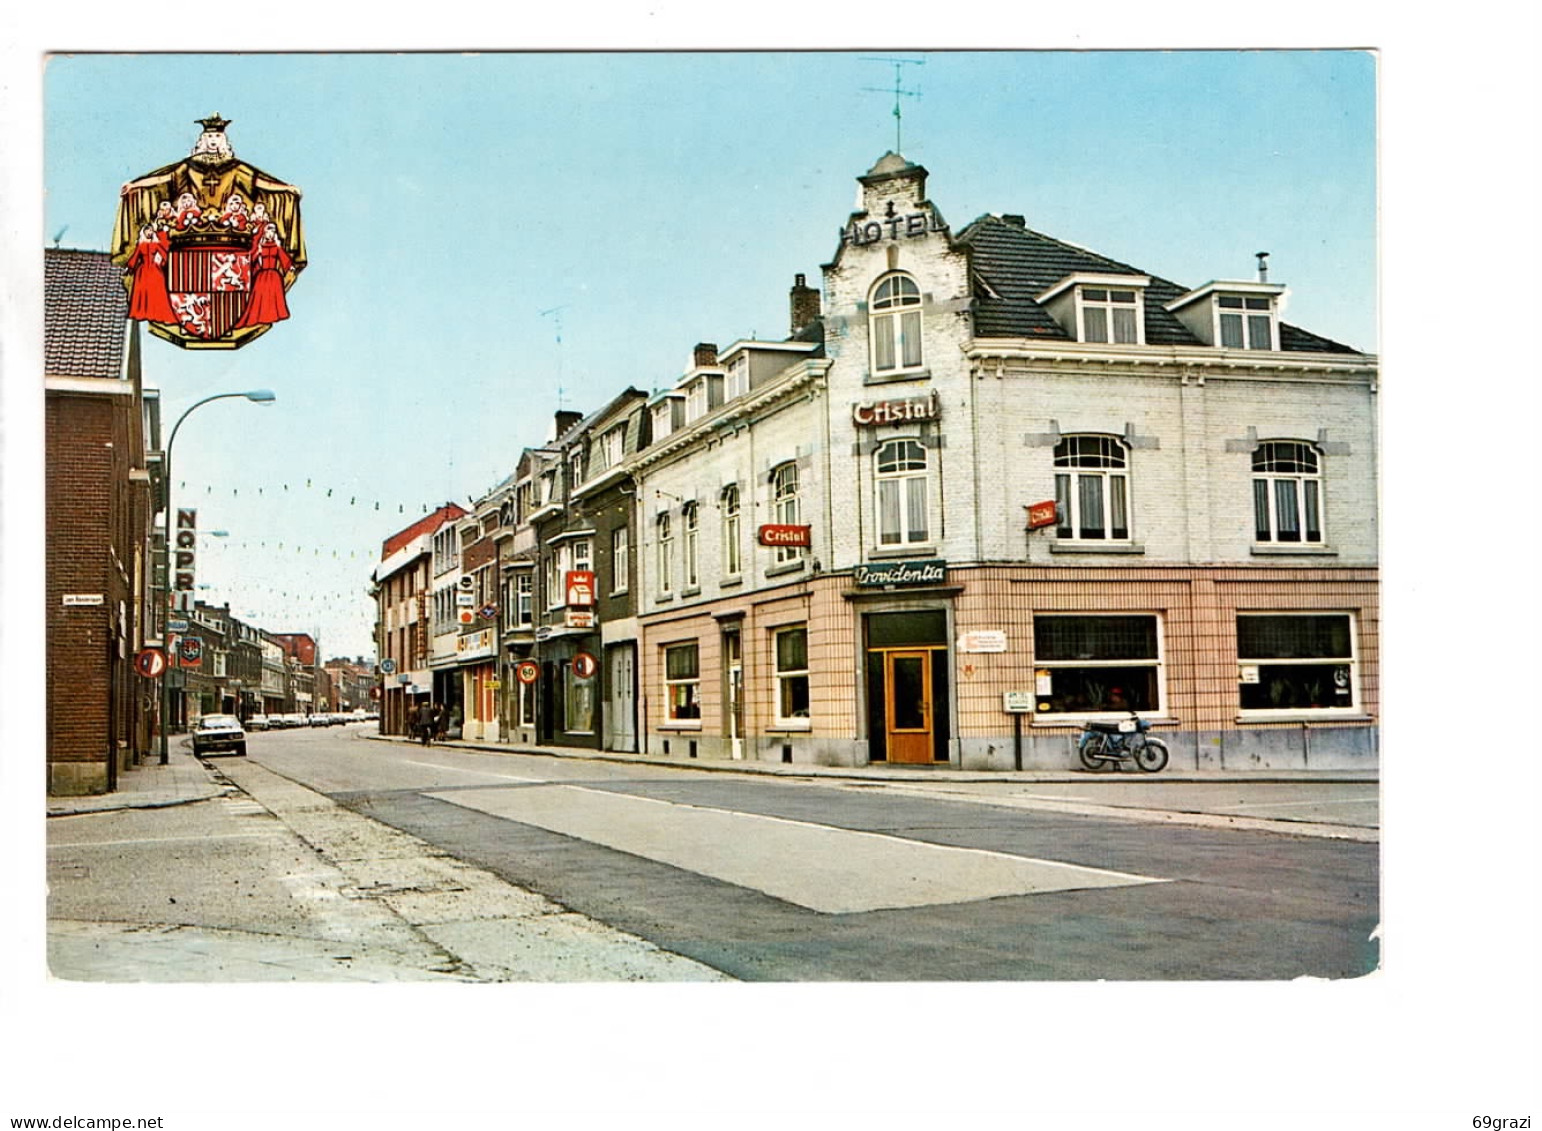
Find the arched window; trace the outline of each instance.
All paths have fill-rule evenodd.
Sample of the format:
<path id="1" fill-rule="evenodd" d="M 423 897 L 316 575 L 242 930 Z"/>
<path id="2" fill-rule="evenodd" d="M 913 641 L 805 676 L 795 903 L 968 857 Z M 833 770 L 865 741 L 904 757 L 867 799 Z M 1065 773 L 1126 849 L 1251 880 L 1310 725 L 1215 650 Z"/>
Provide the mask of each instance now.
<path id="1" fill-rule="evenodd" d="M 777 467 L 772 474 L 772 509 L 775 523 L 781 525 L 801 525 L 801 516 L 798 469 L 795 462 L 787 462 Z M 777 564 L 797 560 L 803 556 L 802 547 L 777 545 L 774 559 Z"/>
<path id="2" fill-rule="evenodd" d="M 1320 459 L 1312 445 L 1296 441 L 1276 440 L 1261 443 L 1254 453 L 1252 461 L 1256 538 L 1259 543 L 1322 543 Z"/>
<path id="3" fill-rule="evenodd" d="M 741 538 L 740 494 L 737 484 L 731 484 L 723 489 L 720 500 L 720 510 L 722 521 L 722 553 L 723 573 L 729 577 L 738 576 L 742 571 L 740 542 Z"/>
<path id="4" fill-rule="evenodd" d="M 875 454 L 879 544 L 883 547 L 919 544 L 929 541 L 928 470 L 928 452 L 916 438 L 891 439 L 882 444 Z"/>
<path id="5" fill-rule="evenodd" d="M 1056 472 L 1056 495 L 1059 515 L 1057 538 L 1081 540 L 1128 540 L 1129 536 L 1127 480 L 1128 459 L 1124 444 L 1114 437 L 1093 435 L 1064 436 L 1053 450 Z"/>
<path id="6" fill-rule="evenodd" d="M 920 368 L 923 362 L 921 334 L 921 294 L 913 278 L 903 274 L 891 274 L 881 279 L 872 291 L 869 306 L 869 327 L 872 346 L 872 367 L 875 375 Z"/>

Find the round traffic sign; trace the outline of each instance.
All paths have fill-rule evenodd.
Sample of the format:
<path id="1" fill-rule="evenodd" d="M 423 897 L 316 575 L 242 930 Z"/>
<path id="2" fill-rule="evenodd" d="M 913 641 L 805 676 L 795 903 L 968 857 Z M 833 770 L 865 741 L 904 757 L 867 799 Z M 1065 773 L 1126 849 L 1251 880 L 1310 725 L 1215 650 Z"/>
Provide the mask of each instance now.
<path id="1" fill-rule="evenodd" d="M 533 683 L 539 678 L 539 665 L 533 660 L 524 660 L 516 665 L 516 677 L 520 683 L 528 685 Z"/>
<path id="2" fill-rule="evenodd" d="M 596 674 L 598 666 L 597 661 L 592 654 L 585 652 L 577 652 L 572 659 L 572 669 L 575 676 L 581 679 L 590 679 Z"/>
<path id="3" fill-rule="evenodd" d="M 166 656 L 159 648 L 148 647 L 140 650 L 135 656 L 134 665 L 139 674 L 147 678 L 157 678 L 162 675 L 166 668 Z"/>

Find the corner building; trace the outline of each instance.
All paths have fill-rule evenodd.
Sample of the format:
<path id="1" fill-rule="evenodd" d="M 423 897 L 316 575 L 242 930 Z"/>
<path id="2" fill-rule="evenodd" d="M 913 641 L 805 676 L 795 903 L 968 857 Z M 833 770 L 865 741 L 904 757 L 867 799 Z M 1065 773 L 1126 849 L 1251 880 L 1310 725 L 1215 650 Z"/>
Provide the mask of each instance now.
<path id="1" fill-rule="evenodd" d="M 1032 230 L 1019 215 L 985 215 L 955 233 L 926 195 L 927 171 L 891 152 L 861 178 L 860 207 L 842 224 L 835 259 L 824 268 L 823 302 L 798 280 L 788 341 L 739 343 L 659 398 L 651 445 L 637 457 L 643 727 L 649 750 L 848 765 L 887 762 L 977 769 L 1068 768 L 1082 722 L 1141 713 L 1172 748 L 1174 768 L 1375 768 L 1378 758 L 1377 359 L 1281 320 L 1285 287 L 1257 274 L 1186 286 Z"/>

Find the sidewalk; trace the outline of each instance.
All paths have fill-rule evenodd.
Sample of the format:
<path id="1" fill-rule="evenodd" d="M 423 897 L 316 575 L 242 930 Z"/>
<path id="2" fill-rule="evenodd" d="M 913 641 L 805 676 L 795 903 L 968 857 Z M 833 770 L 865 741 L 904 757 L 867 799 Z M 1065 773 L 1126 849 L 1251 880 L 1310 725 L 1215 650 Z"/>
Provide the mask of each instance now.
<path id="1" fill-rule="evenodd" d="M 906 766 L 880 764 L 848 767 L 793 763 L 667 756 L 661 754 L 616 752 L 588 748 L 527 745 L 456 739 L 436 741 L 435 746 L 502 754 L 523 754 L 664 766 L 705 771 L 759 774 L 795 778 L 826 778 L 931 784 L 946 783 L 1024 783 L 1071 782 L 1082 784 L 1111 781 L 1220 782 L 1268 783 L 1273 782 L 1378 782 L 1380 770 L 1235 770 L 1191 771 L 1167 769 L 1153 775 L 1130 770 L 1092 772 L 1080 769 L 1042 770 L 958 770 L 947 764 Z M 417 741 L 406 736 L 382 735 L 371 732 L 361 736 L 376 741 L 408 743 Z"/>
<path id="2" fill-rule="evenodd" d="M 175 736 L 169 742 L 167 766 L 159 764 L 158 754 L 152 753 L 138 766 L 122 771 L 118 777 L 118 787 L 113 793 L 84 796 L 48 796 L 47 813 L 51 817 L 129 809 L 150 809 L 212 799 L 236 792 L 235 787 L 221 781 L 215 772 L 193 756 L 190 746 L 183 746 L 187 736 Z"/>

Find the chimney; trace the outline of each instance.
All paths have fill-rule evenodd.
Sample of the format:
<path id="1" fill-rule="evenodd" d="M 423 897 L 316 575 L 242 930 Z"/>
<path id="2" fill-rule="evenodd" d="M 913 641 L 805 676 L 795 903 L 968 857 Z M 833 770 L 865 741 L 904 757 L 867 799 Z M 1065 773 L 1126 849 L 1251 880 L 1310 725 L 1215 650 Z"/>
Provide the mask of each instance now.
<path id="1" fill-rule="evenodd" d="M 1026 221 L 1024 216 L 1019 214 L 1003 214 L 1001 217 L 1002 221 L 1009 226 L 1021 229 L 1026 229 Z"/>
<path id="2" fill-rule="evenodd" d="M 717 365 L 718 357 L 716 343 L 699 343 L 694 347 L 692 368 L 698 368 L 713 367 Z"/>
<path id="3" fill-rule="evenodd" d="M 554 439 L 560 438 L 563 434 L 583 419 L 583 414 L 579 411 L 558 409 L 555 414 L 555 428 Z"/>
<path id="4" fill-rule="evenodd" d="M 795 337 L 821 317 L 821 296 L 819 290 L 807 286 L 805 274 L 800 273 L 795 275 L 795 281 L 790 291 L 790 334 Z"/>
<path id="5" fill-rule="evenodd" d="M 1267 283 L 1267 273 L 1268 269 L 1267 260 L 1270 253 L 1266 252 L 1255 253 L 1258 263 L 1258 282 L 1263 283 Z"/>

